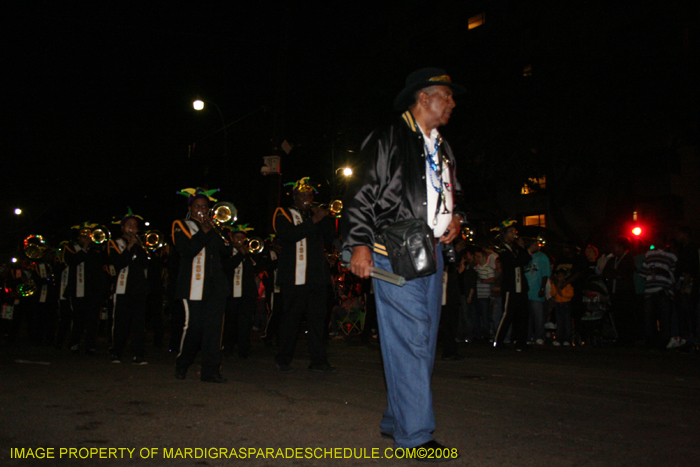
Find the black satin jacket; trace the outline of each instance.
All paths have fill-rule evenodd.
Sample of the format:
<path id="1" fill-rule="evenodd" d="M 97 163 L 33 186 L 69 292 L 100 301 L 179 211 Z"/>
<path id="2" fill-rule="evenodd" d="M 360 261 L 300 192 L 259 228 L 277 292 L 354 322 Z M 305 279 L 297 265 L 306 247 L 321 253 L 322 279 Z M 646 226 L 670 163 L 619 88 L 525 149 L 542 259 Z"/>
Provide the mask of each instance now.
<path id="1" fill-rule="evenodd" d="M 350 249 L 360 245 L 373 246 L 376 235 L 380 235 L 386 227 L 395 222 L 408 219 L 428 219 L 427 206 L 426 164 L 424 148 L 424 138 L 410 111 L 405 111 L 398 121 L 382 129 L 372 132 L 362 144 L 362 154 L 364 167 L 358 177 L 358 183 L 350 187 L 345 197 L 341 227 L 344 249 Z M 444 140 L 439 148 L 440 155 L 445 155 L 450 166 L 451 186 L 455 203 L 459 198 L 460 187 L 456 179 L 455 158 L 449 145 Z M 452 211 L 466 218 L 457 205 Z"/>

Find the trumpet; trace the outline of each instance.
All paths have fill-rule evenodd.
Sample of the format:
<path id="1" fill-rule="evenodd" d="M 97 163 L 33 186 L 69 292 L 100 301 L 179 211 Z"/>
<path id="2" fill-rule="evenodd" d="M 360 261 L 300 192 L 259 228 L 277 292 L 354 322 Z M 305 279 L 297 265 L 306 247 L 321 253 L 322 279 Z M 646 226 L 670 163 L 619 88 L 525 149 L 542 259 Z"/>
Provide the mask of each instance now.
<path id="1" fill-rule="evenodd" d="M 248 240 L 248 251 L 252 254 L 257 254 L 263 251 L 265 246 L 264 242 L 261 238 L 257 237 L 253 237 Z"/>

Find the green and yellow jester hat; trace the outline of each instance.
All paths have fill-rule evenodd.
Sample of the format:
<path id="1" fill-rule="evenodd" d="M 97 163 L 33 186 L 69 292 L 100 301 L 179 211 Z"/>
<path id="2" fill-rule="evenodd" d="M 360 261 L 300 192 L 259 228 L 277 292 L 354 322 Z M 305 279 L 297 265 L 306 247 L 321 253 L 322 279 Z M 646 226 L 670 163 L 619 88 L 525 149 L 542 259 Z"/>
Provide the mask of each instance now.
<path id="1" fill-rule="evenodd" d="M 143 221 L 143 217 L 140 216 L 133 213 L 130 207 L 127 207 L 127 213 L 120 219 L 118 219 L 115 215 L 113 222 L 112 220 L 112 224 L 119 224 L 123 225 L 129 218 L 134 218 L 138 220 Z"/>
<path id="2" fill-rule="evenodd" d="M 490 230 L 494 231 L 498 231 L 500 233 L 504 233 L 507 229 L 511 227 L 518 222 L 515 220 L 509 218 L 503 221 L 496 227 Z"/>
<path id="3" fill-rule="evenodd" d="M 299 193 L 310 191 L 317 194 L 317 190 L 309 183 L 310 177 L 304 177 L 295 182 L 290 182 L 285 184 L 284 186 L 292 186 L 292 195 Z"/>
<path id="4" fill-rule="evenodd" d="M 195 199 L 201 198 L 205 198 L 212 202 L 216 203 L 217 199 L 213 198 L 212 195 L 220 190 L 218 189 L 206 190 L 200 187 L 195 188 L 188 188 L 180 190 L 180 191 L 176 193 L 188 197 L 188 207 L 193 203 Z"/>

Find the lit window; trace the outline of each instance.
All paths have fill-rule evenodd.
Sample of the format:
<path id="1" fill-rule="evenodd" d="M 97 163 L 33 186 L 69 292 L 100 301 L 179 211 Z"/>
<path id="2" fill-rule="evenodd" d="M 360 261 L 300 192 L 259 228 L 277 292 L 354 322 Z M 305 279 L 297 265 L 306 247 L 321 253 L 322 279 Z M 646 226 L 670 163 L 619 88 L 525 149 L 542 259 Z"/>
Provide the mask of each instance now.
<path id="1" fill-rule="evenodd" d="M 527 226 L 546 227 L 545 214 L 538 214 L 536 215 L 525 216 L 524 221 L 524 225 Z"/>
<path id="2" fill-rule="evenodd" d="M 485 12 L 480 13 L 480 14 L 470 17 L 468 21 L 468 29 L 470 30 L 480 26 L 485 23 Z"/>
<path id="3" fill-rule="evenodd" d="M 529 178 L 527 183 L 523 186 L 521 190 L 521 194 L 526 195 L 546 188 L 546 176 L 542 176 L 537 178 Z"/>

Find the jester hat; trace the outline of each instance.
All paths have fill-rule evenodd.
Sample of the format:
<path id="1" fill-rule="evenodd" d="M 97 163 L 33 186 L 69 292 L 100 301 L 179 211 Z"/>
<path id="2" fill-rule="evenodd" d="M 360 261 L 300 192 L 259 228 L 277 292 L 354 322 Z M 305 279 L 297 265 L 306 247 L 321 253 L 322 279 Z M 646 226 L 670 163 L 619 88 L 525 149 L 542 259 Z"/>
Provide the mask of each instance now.
<path id="1" fill-rule="evenodd" d="M 298 193 L 306 192 L 310 191 L 316 194 L 317 190 L 313 186 L 309 184 L 310 177 L 304 177 L 295 182 L 286 183 L 284 186 L 292 186 L 292 194 L 294 195 Z"/>
<path id="2" fill-rule="evenodd" d="M 195 188 L 188 188 L 180 190 L 180 191 L 176 193 L 188 197 L 188 206 L 191 206 L 195 199 L 204 198 L 212 202 L 217 202 L 217 199 L 213 198 L 212 195 L 220 190 L 218 189 L 206 190 L 200 187 Z"/>

